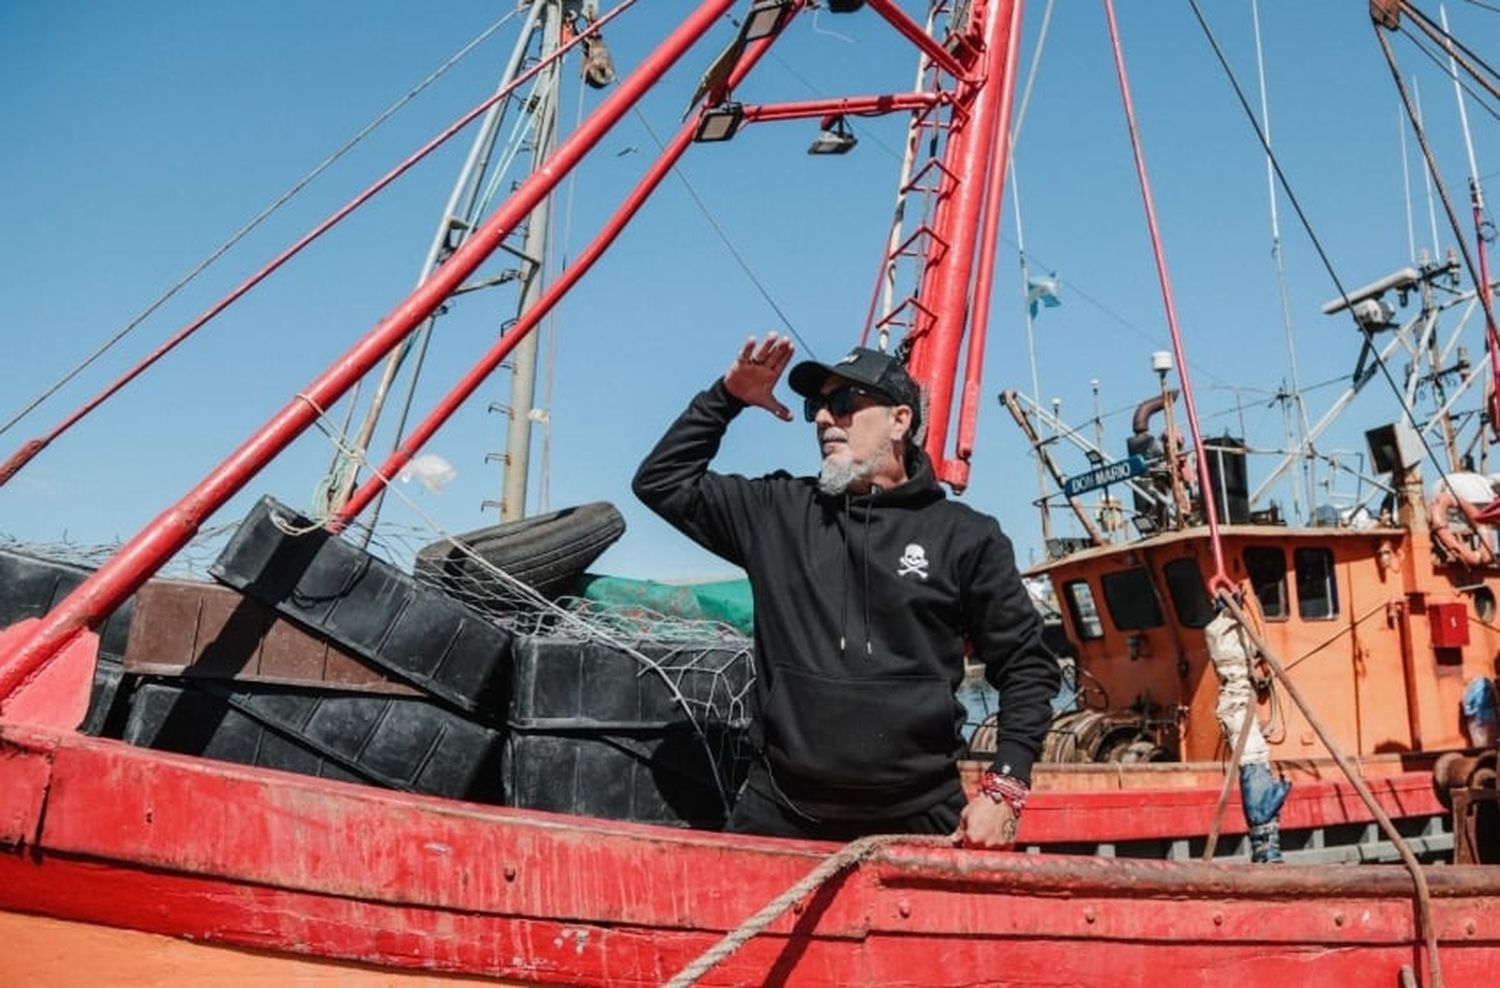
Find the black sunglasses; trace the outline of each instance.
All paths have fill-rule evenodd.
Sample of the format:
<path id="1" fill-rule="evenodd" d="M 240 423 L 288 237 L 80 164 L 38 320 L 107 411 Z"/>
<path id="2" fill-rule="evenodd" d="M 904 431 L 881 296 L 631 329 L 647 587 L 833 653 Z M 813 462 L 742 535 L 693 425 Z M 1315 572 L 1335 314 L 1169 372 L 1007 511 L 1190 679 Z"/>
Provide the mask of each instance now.
<path id="1" fill-rule="evenodd" d="M 832 416 L 839 418 L 852 414 L 856 406 L 856 399 L 862 397 L 871 399 L 882 405 L 891 404 L 884 396 L 853 385 L 846 385 L 826 393 L 804 398 L 804 414 L 808 422 L 814 422 L 820 409 L 827 407 Z"/>

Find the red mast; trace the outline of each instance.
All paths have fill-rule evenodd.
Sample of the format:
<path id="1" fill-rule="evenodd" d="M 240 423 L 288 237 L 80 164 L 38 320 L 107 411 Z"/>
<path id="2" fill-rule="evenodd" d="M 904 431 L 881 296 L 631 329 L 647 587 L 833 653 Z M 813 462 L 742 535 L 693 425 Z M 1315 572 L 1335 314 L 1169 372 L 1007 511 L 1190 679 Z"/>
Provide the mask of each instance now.
<path id="1" fill-rule="evenodd" d="M 902 194 L 927 191 L 934 202 L 930 221 L 911 238 L 904 239 L 883 262 L 883 274 L 925 234 L 926 246 L 916 293 L 894 306 L 881 322 L 887 326 L 905 322 L 910 370 L 928 399 L 925 446 L 940 479 L 961 491 L 966 486 L 972 453 L 1002 197 L 1009 150 L 1008 133 L 1013 98 L 1017 43 L 1023 4 L 1018 0 L 973 3 L 967 20 L 944 47 L 954 55 L 948 60 L 933 59 L 933 74 L 956 63 L 962 73 L 953 79 L 946 120 L 927 114 L 914 118 L 913 128 L 947 129 L 942 157 L 920 165 Z M 969 347 L 958 406 L 959 436 L 952 456 L 947 452 L 961 352 L 967 335 Z M 889 19 L 889 0 L 869 4 Z"/>
<path id="2" fill-rule="evenodd" d="M 921 317 L 906 326 L 911 371 L 929 395 L 927 444 L 941 478 L 960 490 L 967 481 L 996 244 L 1021 5 L 1019 0 L 976 0 L 951 35 L 939 41 L 888 0 L 866 2 L 924 55 L 933 79 L 948 80 L 925 91 L 753 106 L 730 101 L 730 94 L 790 18 L 802 11 L 802 0 L 762 1 L 750 13 L 775 21 L 766 33 L 751 33 L 751 19 L 705 78 L 703 114 L 684 128 L 569 274 L 546 295 L 535 311 L 500 338 L 335 520 L 329 526 L 342 527 L 369 501 L 389 471 L 400 467 L 602 253 L 696 135 L 703 140 L 711 118 L 734 120 L 723 140 L 742 124 L 837 115 L 912 112 L 915 128 L 947 133 L 941 159 L 931 161 L 913 187 L 931 181 L 933 216 L 922 228 L 928 234 L 917 291 L 907 300 Z M 733 6 L 734 0 L 705 0 L 658 47 L 437 271 L 184 496 L 141 531 L 46 617 L 0 631 L 0 711 L 61 721 L 69 715 L 61 699 L 71 690 L 55 690 L 42 674 L 54 663 L 66 684 L 92 667 L 96 645 L 90 632 L 195 536 L 199 527 L 440 305 L 683 54 Z M 960 353 L 967 332 L 969 343 L 956 456 L 945 455 Z"/>

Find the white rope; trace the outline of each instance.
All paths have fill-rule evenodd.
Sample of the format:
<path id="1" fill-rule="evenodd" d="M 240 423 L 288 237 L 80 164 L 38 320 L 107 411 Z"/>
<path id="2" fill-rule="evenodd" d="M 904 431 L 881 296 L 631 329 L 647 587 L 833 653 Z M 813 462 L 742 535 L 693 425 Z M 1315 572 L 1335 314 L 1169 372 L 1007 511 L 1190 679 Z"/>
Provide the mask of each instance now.
<path id="1" fill-rule="evenodd" d="M 663 988 L 687 988 L 759 933 L 796 902 L 844 870 L 861 862 L 878 850 L 896 844 L 953 847 L 952 840 L 946 836 L 869 835 L 853 841 L 825 859 L 811 872 L 729 933 L 665 984 Z"/>
<path id="2" fill-rule="evenodd" d="M 1048 35 L 1055 0 L 1048 0 L 1039 29 L 1035 50 L 1028 71 L 1027 77 L 1009 137 L 1011 149 L 1013 155 L 1025 118 L 1033 88 Z"/>

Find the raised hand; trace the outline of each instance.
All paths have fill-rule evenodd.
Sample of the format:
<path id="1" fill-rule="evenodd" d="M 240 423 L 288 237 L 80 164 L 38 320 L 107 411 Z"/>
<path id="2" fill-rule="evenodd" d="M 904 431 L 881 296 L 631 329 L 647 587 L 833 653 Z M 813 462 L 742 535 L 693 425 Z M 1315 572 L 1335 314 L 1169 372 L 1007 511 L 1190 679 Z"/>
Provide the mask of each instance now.
<path id="1" fill-rule="evenodd" d="M 784 421 L 790 421 L 793 417 L 791 411 L 774 397 L 774 388 L 791 359 L 795 349 L 791 341 L 773 332 L 767 332 L 765 340 L 758 344 L 755 337 L 748 338 L 735 360 L 724 375 L 724 385 L 731 395 L 748 405 L 762 407 Z"/>

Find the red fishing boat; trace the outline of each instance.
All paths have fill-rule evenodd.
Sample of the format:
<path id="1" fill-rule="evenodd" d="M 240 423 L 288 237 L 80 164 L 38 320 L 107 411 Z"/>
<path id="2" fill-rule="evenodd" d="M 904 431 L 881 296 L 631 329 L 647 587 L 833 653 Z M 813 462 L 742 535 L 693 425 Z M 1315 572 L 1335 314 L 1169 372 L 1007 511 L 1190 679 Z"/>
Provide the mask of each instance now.
<path id="1" fill-rule="evenodd" d="M 639 644 L 616 630 L 557 644 L 573 616 L 551 610 L 523 631 L 489 593 L 538 596 L 506 577 L 474 535 L 411 553 L 407 573 L 357 538 L 361 514 L 605 250 L 693 143 L 730 139 L 742 125 L 818 119 L 824 151 L 848 145 L 847 116 L 898 112 L 912 118 L 901 200 L 879 279 L 897 288 L 871 304 L 871 341 L 901 349 L 931 401 L 926 445 L 942 479 L 959 490 L 969 481 L 1015 81 L 1020 4 L 1002 0 L 935 7 L 924 27 L 892 0 L 830 3 L 831 9 L 884 20 L 915 47 L 923 67 L 915 90 L 755 105 L 741 83 L 805 6 L 802 0 L 754 0 L 694 98 L 695 111 L 598 235 L 362 484 L 335 485 L 315 519 L 264 500 L 224 546 L 211 572 L 225 586 L 164 580 L 159 574 L 218 509 L 436 311 L 678 59 L 735 5 L 708 0 L 687 16 L 489 216 L 451 240 L 420 286 L 190 491 L 94 571 L 55 571 L 36 558 L 16 562 L 6 592 L 35 594 L 45 611 L 0 631 L 0 927 L 9 940 L 0 979 L 14 984 L 157 983 L 195 978 L 387 984 L 1208 985 L 1274 979 L 1291 984 L 1468 984 L 1490 975 L 1500 944 L 1500 872 L 1489 861 L 1495 751 L 1458 712 L 1469 681 L 1493 675 L 1495 574 L 1468 535 L 1452 535 L 1445 504 L 1434 527 L 1415 456 L 1395 430 L 1382 440 L 1397 497 L 1369 528 L 1291 528 L 1215 513 L 1239 495 L 1222 457 L 1212 471 L 1202 436 L 1141 453 L 1139 537 L 1065 552 L 1037 570 L 1055 584 L 1083 703 L 1060 717 L 1014 853 L 981 853 L 902 836 L 867 838 L 844 847 L 722 834 L 709 829 L 733 785 L 744 644 L 719 637 L 682 659 L 681 642 Z M 1249 865 L 1249 823 L 1231 786 L 1259 713 L 1275 714 L 1264 761 L 1294 784 L 1275 814 L 1289 864 Z M 603 80 L 599 35 L 608 21 L 551 0 L 534 4 L 556 41 L 531 74 L 580 48 Z M 113 633 L 135 682 L 127 729 L 114 733 L 99 686 Z M 606 744 L 623 762 L 582 757 L 604 720 L 591 693 L 632 697 Z M 686 728 L 687 761 L 707 785 L 662 781 L 684 763 L 659 704 L 663 686 Z M 1215 599 L 1233 618 L 1245 652 L 1236 659 L 1208 640 Z M 1239 661 L 1250 684 L 1238 720 L 1219 711 L 1227 666 Z M 615 660 L 647 663 L 616 690 L 599 686 Z M 2 470 L 9 480 L 57 433 L 23 447 Z M 473 121 L 520 86 L 513 81 L 467 116 Z M 624 791 L 628 813 L 590 804 Z M 723 704 L 692 705 L 728 685 Z"/>

